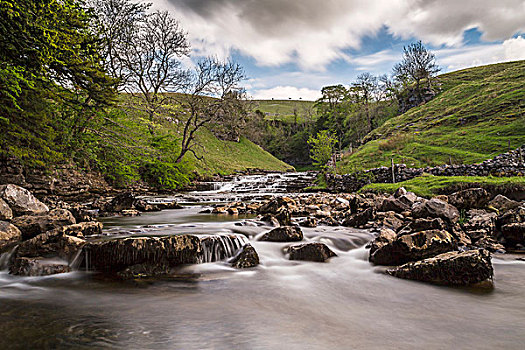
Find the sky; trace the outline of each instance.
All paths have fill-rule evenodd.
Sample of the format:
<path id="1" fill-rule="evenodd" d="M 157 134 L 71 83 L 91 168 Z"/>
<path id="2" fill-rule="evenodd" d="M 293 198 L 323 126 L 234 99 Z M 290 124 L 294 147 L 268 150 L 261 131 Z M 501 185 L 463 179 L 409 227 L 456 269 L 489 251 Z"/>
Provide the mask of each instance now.
<path id="1" fill-rule="evenodd" d="M 314 100 L 320 97 L 320 91 L 323 86 L 338 84 L 350 85 L 360 73 L 367 72 L 377 75 L 390 73 L 394 64 L 401 60 L 403 47 L 419 40 L 435 53 L 437 62 L 443 72 L 492 63 L 525 59 L 525 0 L 153 0 L 153 8 L 170 11 L 188 33 L 192 48 L 192 60 L 211 55 L 224 59 L 230 58 L 244 67 L 248 79 L 244 83 L 249 96 L 255 99 L 295 99 Z"/>

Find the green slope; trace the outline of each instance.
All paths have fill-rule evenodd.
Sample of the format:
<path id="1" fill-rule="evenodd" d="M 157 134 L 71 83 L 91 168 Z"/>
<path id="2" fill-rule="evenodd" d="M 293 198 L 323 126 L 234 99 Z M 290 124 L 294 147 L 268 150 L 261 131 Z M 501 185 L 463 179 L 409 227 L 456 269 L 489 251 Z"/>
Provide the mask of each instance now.
<path id="1" fill-rule="evenodd" d="M 442 90 L 434 99 L 426 104 L 410 110 L 404 114 L 391 119 L 368 135 L 366 139 L 370 140 L 351 155 L 344 157 L 339 164 L 339 172 L 346 173 L 381 166 L 389 166 L 392 157 L 396 163 L 404 163 L 412 167 L 433 166 L 448 163 L 476 163 L 525 144 L 525 61 L 518 61 L 471 68 L 439 76 Z"/>
<path id="2" fill-rule="evenodd" d="M 265 119 L 270 120 L 278 120 L 286 122 L 302 122 L 305 116 L 310 116 L 313 118 L 315 114 L 313 101 L 293 100 L 253 100 L 252 103 L 252 110 L 258 110 L 265 114 Z"/>

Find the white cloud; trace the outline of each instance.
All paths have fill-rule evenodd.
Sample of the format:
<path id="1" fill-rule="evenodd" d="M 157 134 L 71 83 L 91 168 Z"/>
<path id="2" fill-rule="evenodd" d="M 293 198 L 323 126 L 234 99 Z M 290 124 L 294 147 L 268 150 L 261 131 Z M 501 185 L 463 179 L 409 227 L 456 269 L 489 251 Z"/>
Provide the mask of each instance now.
<path id="1" fill-rule="evenodd" d="M 296 100 L 300 100 L 298 99 L 313 101 L 321 97 L 320 91 L 306 88 L 299 88 L 291 86 L 277 86 L 277 87 L 266 89 L 255 90 L 252 97 L 253 99 L 264 100 L 272 100 L 270 99 L 283 100 L 289 99 Z"/>
<path id="2" fill-rule="evenodd" d="M 205 55 L 212 54 L 225 57 L 235 50 L 254 58 L 260 66 L 277 66 L 289 63 L 296 63 L 305 70 L 323 71 L 327 64 L 338 59 L 349 59 L 343 50 L 350 48 L 358 49 L 364 36 L 373 35 L 385 26 L 393 35 L 405 38 L 416 37 L 437 46 L 460 47 L 465 29 L 478 28 L 483 34 L 483 39 L 491 41 L 507 39 L 516 33 L 525 31 L 525 0 L 372 0 L 333 0 L 327 1 L 305 0 L 153 0 L 156 7 L 172 9 L 189 33 L 195 53 Z"/>

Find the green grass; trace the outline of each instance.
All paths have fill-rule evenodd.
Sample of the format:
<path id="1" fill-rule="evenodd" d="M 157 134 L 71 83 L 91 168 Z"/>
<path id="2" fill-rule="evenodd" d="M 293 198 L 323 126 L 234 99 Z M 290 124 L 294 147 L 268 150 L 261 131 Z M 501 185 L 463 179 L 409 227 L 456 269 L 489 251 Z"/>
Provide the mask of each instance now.
<path id="1" fill-rule="evenodd" d="M 426 197 L 430 197 L 441 194 L 447 194 L 464 188 L 475 187 L 481 187 L 489 189 L 497 189 L 501 191 L 507 190 L 512 191 L 521 190 L 525 190 L 525 177 L 480 177 L 452 176 L 448 177 L 444 176 L 422 176 L 409 180 L 393 184 L 389 183 L 375 183 L 364 186 L 359 192 L 365 192 L 370 191 L 380 193 L 394 193 L 399 187 L 403 187 L 409 191 L 413 192 L 420 196 Z"/>
<path id="2" fill-rule="evenodd" d="M 344 158 L 339 165 L 340 172 L 345 173 L 382 166 L 389 166 L 392 158 L 397 163 L 404 163 L 411 167 L 433 166 L 449 163 L 477 163 L 525 144 L 525 61 L 519 61 L 472 68 L 442 75 L 439 78 L 442 90 L 432 101 L 389 120 L 383 125 L 370 133 L 366 139 L 371 140 L 363 145 L 353 154 Z"/>
<path id="3" fill-rule="evenodd" d="M 314 101 L 290 100 L 254 100 L 252 102 L 254 111 L 258 110 L 265 114 L 265 119 L 270 120 L 277 120 L 289 123 L 298 122 L 298 123 L 302 122 L 309 117 L 314 118 Z"/>

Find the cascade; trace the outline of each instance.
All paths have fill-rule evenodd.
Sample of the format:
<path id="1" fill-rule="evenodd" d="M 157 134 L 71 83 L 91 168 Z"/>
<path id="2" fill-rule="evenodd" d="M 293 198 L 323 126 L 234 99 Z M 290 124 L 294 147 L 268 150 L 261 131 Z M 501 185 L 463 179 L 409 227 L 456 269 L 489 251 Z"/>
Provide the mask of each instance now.
<path id="1" fill-rule="evenodd" d="M 205 236 L 201 238 L 201 245 L 203 253 L 199 263 L 205 263 L 223 260 L 234 256 L 243 246 L 249 242 L 247 238 L 244 235 L 234 234 L 228 235 L 221 235 Z"/>

